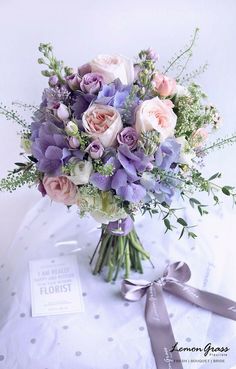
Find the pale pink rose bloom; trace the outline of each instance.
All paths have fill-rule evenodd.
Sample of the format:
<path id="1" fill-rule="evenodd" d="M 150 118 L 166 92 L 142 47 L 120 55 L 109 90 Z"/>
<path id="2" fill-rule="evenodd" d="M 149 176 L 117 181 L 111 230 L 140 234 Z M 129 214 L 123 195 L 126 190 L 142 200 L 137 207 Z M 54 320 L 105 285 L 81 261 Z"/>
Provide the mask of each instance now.
<path id="1" fill-rule="evenodd" d="M 175 79 L 166 76 L 158 73 L 156 73 L 152 81 L 154 90 L 162 97 L 165 97 L 170 96 L 174 94 L 176 90 L 176 83 Z"/>
<path id="2" fill-rule="evenodd" d="M 132 83 L 134 79 L 134 68 L 132 60 L 129 59 L 123 56 L 117 55 L 99 55 L 91 61 L 90 64 L 92 72 L 98 73 L 102 75 L 105 83 L 108 84 L 112 82 L 116 79 L 119 78 L 123 85 L 127 85 Z"/>
<path id="3" fill-rule="evenodd" d="M 202 127 L 202 128 L 197 129 L 197 130 L 194 134 L 193 132 L 192 138 L 194 146 L 197 147 L 201 146 L 207 139 L 208 137 L 208 133 L 206 129 Z"/>
<path id="4" fill-rule="evenodd" d="M 123 126 L 119 112 L 114 108 L 110 106 L 97 104 L 93 104 L 92 106 L 85 111 L 82 118 L 83 126 L 88 134 L 94 139 L 99 139 L 101 143 L 104 147 L 115 146 L 117 142 L 117 134 L 122 130 Z"/>
<path id="5" fill-rule="evenodd" d="M 76 191 L 77 193 L 76 187 L 68 178 L 64 176 L 60 176 L 52 177 L 45 176 L 43 180 L 43 185 L 45 189 L 47 194 L 53 201 L 63 203 L 66 205 L 72 205 L 75 203 L 76 199 Z"/>
<path id="6" fill-rule="evenodd" d="M 138 133 L 150 131 L 155 130 L 160 133 L 160 138 L 163 142 L 165 139 L 174 135 L 174 130 L 176 125 L 177 117 L 169 105 L 168 100 L 167 103 L 163 100 L 159 99 L 159 97 L 152 98 L 154 99 L 144 101 L 138 108 L 136 114 L 135 128 Z"/>

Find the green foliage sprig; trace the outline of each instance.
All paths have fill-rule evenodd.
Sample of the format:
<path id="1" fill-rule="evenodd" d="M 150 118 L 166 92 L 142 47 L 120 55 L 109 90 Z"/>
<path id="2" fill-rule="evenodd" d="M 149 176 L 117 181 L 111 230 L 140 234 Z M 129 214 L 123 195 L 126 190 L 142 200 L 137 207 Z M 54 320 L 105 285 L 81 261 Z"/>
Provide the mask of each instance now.
<path id="1" fill-rule="evenodd" d="M 46 69 L 41 72 L 43 76 L 50 77 L 56 75 L 61 83 L 64 83 L 65 81 L 64 75 L 68 75 L 73 73 L 73 71 L 71 68 L 64 66 L 64 62 L 60 60 L 56 59 L 56 58 L 53 53 L 53 48 L 51 44 L 50 43 L 46 44 L 45 43 L 41 43 L 39 47 L 39 50 L 43 55 L 44 56 L 38 59 L 38 63 L 44 65 L 48 67 L 48 69 Z"/>

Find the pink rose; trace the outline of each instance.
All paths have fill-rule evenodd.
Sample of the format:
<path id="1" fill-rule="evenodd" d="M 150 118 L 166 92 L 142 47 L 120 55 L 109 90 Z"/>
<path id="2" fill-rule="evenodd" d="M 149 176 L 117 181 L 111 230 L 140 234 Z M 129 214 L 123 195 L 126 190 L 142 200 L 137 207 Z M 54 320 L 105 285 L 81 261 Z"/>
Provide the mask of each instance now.
<path id="1" fill-rule="evenodd" d="M 135 128 L 138 133 L 150 131 L 155 130 L 160 133 L 160 138 L 163 142 L 166 138 L 174 135 L 174 130 L 176 125 L 177 117 L 173 111 L 168 101 L 162 100 L 158 97 L 152 98 L 154 99 L 144 101 L 138 108 L 136 113 Z"/>
<path id="2" fill-rule="evenodd" d="M 91 61 L 90 64 L 92 72 L 98 73 L 102 75 L 105 83 L 108 84 L 112 82 L 116 79 L 119 78 L 123 85 L 127 85 L 132 83 L 134 79 L 134 69 L 133 64 L 131 60 L 125 57 L 118 55 L 99 55 Z"/>
<path id="3" fill-rule="evenodd" d="M 53 201 L 63 203 L 66 205 L 72 205 L 75 203 L 76 193 L 76 187 L 67 177 L 63 176 L 55 177 L 51 177 L 45 176 L 43 180 L 43 185 L 45 190 L 47 194 Z"/>
<path id="4" fill-rule="evenodd" d="M 157 73 L 156 73 L 152 81 L 154 90 L 161 96 L 164 97 L 170 96 L 174 94 L 176 90 L 176 82 L 173 78 Z"/>
<path id="5" fill-rule="evenodd" d="M 115 146 L 117 141 L 116 137 L 123 127 L 120 114 L 116 109 L 110 106 L 97 104 L 93 104 L 92 106 L 88 108 L 83 115 L 82 120 L 85 131 L 94 139 L 99 139 L 101 143 L 104 147 Z"/>

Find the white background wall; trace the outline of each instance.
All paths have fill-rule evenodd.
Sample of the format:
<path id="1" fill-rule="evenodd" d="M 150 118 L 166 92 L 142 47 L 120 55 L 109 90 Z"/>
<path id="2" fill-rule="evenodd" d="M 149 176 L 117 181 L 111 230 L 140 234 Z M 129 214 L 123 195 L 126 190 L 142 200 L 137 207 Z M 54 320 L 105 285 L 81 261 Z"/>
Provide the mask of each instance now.
<path id="1" fill-rule="evenodd" d="M 193 67 L 208 61 L 210 66 L 208 70 L 199 80 L 209 95 L 213 103 L 217 105 L 224 119 L 221 135 L 235 131 L 236 117 L 236 76 L 235 69 L 236 45 L 235 41 L 236 35 L 236 1 L 232 0 L 171 0 L 128 0 L 92 0 L 88 1 L 74 0 L 40 0 L 0 0 L 0 100 L 8 104 L 16 100 L 36 104 L 40 101 L 42 89 L 46 86 L 46 79 L 40 75 L 40 67 L 36 61 L 39 55 L 37 48 L 40 42 L 53 42 L 56 55 L 65 60 L 67 65 L 76 66 L 89 60 L 98 53 L 122 53 L 132 58 L 140 49 L 152 46 L 160 55 L 160 65 L 165 64 L 168 59 L 185 44 L 196 26 L 200 27 L 200 37 L 195 52 Z M 41 197 L 37 191 L 25 188 L 12 194 L 0 194 L 0 242 L 3 248 L 9 244 L 24 214 Z M 4 176 L 17 160 L 19 149 L 19 139 L 16 126 L 0 117 L 0 177 Z M 209 157 L 209 167 L 205 169 L 208 174 L 223 171 L 225 183 L 236 185 L 236 168 L 235 163 L 236 147 L 231 147 L 222 152 L 217 152 Z"/>

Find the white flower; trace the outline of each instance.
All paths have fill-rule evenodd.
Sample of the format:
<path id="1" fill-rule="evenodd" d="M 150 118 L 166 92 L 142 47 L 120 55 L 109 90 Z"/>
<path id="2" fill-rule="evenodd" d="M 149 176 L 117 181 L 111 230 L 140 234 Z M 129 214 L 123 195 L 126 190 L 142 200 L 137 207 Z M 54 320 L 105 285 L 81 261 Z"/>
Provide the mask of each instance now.
<path id="1" fill-rule="evenodd" d="M 150 131 L 155 130 L 160 133 L 160 140 L 163 141 L 167 138 L 174 135 L 174 130 L 176 125 L 177 117 L 173 111 L 172 107 L 173 105 L 170 100 L 162 100 L 158 98 L 160 97 L 156 97 L 149 100 L 147 100 L 140 104 L 136 113 L 135 129 L 136 129 L 138 133 Z"/>
<path id="2" fill-rule="evenodd" d="M 87 109 L 83 115 L 82 120 L 85 131 L 94 139 L 99 139 L 101 143 L 104 147 L 115 146 L 117 142 L 117 134 L 122 130 L 123 126 L 119 112 L 114 108 L 107 105 L 94 104 Z"/>
<path id="3" fill-rule="evenodd" d="M 188 96 L 189 94 L 189 93 L 188 89 L 184 86 L 177 84 L 176 87 L 175 94 L 177 99 L 184 96 Z"/>
<path id="4" fill-rule="evenodd" d="M 180 144 L 181 144 L 180 154 L 179 159 L 179 163 L 186 164 L 191 167 L 193 164 L 192 160 L 196 155 L 194 151 L 191 147 L 188 142 L 185 138 L 184 136 L 179 136 L 181 137 L 176 138 L 176 142 Z"/>
<path id="5" fill-rule="evenodd" d="M 109 191 L 99 193 L 92 195 L 85 195 L 82 191 L 77 193 L 77 203 L 78 207 L 82 210 L 89 211 L 91 216 L 98 222 L 103 224 L 107 224 L 111 221 L 116 221 L 127 216 L 126 212 L 122 208 L 118 207 L 117 203 L 115 202 L 113 194 Z"/>
<path id="6" fill-rule="evenodd" d="M 117 55 L 99 55 L 91 61 L 90 64 L 92 72 L 98 73 L 102 75 L 105 83 L 108 84 L 112 82 L 116 79 L 119 78 L 122 84 L 126 85 L 132 83 L 134 79 L 134 69 L 133 64 L 131 60 L 123 56 Z"/>
<path id="7" fill-rule="evenodd" d="M 71 165 L 71 169 L 70 176 L 67 177 L 76 185 L 80 185 L 87 184 L 89 181 L 89 179 L 93 169 L 93 167 L 90 161 L 79 161 L 78 159 L 74 158 L 70 160 Z"/>

